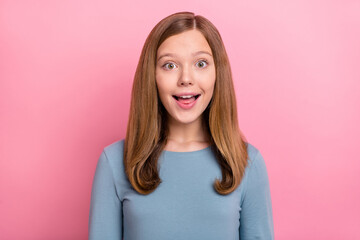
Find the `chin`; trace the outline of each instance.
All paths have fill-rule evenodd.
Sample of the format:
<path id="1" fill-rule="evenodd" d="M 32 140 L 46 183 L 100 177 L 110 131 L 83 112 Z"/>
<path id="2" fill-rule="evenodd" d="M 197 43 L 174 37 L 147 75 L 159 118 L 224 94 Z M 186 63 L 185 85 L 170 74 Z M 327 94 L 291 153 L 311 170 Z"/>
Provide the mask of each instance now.
<path id="1" fill-rule="evenodd" d="M 200 120 L 200 117 L 195 117 L 197 118 L 173 118 L 176 123 L 177 121 L 177 123 L 186 125 L 194 123 Z"/>

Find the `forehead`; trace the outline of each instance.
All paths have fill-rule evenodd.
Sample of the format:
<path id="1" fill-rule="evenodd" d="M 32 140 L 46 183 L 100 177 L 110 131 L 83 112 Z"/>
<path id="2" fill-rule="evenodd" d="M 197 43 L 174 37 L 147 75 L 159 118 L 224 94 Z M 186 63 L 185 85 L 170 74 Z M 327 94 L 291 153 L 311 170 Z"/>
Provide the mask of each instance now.
<path id="1" fill-rule="evenodd" d="M 211 49 L 207 41 L 203 35 L 199 30 L 193 29 L 195 30 L 190 30 L 170 37 L 165 40 L 160 46 L 157 51 L 158 56 L 162 54 L 169 53 L 173 53 L 178 55 L 182 55 L 191 54 L 195 52 L 203 51 L 207 51 L 211 54 Z"/>

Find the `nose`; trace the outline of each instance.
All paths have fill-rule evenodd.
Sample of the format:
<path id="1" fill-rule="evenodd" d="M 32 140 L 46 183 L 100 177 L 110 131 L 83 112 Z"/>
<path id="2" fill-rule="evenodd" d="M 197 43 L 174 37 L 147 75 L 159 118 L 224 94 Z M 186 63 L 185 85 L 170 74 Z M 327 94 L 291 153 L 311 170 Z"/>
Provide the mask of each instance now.
<path id="1" fill-rule="evenodd" d="M 180 72 L 179 80 L 178 82 L 180 86 L 185 86 L 192 85 L 194 84 L 193 80 L 192 71 L 191 73 L 191 68 L 187 66 L 184 66 L 182 69 L 181 74 Z"/>

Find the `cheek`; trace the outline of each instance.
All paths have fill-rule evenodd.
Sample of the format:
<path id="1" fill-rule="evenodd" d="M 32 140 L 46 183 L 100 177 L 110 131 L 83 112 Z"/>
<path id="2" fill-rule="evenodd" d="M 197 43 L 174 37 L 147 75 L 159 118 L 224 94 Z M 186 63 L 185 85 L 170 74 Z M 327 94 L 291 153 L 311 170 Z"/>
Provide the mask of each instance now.
<path id="1" fill-rule="evenodd" d="M 212 95 L 212 93 L 214 89 L 216 78 L 215 73 L 209 73 L 204 80 L 202 85 L 205 90 L 210 94 Z"/>
<path id="2" fill-rule="evenodd" d="M 156 82 L 156 86 L 158 90 L 159 95 L 162 96 L 164 91 L 165 86 L 164 82 L 165 84 L 165 82 L 161 74 L 156 74 L 156 79 L 155 77 Z"/>
<path id="3" fill-rule="evenodd" d="M 196 76 L 197 78 L 202 84 L 205 88 L 209 89 L 214 86 L 216 77 L 216 71 L 214 67 L 212 65 L 212 67 L 205 71 L 199 71 L 197 76 Z"/>
<path id="4" fill-rule="evenodd" d="M 167 95 L 171 94 L 176 86 L 176 78 L 175 74 L 157 74 L 156 77 L 156 83 L 159 93 L 163 95 Z"/>
<path id="5" fill-rule="evenodd" d="M 158 94 L 160 99 L 161 103 L 165 106 L 168 100 L 170 92 L 168 87 L 166 83 L 166 81 L 162 81 L 161 79 L 157 79 L 156 81 Z"/>
<path id="6" fill-rule="evenodd" d="M 157 88 L 160 96 L 165 95 L 167 92 L 167 87 L 164 81 L 157 81 Z"/>

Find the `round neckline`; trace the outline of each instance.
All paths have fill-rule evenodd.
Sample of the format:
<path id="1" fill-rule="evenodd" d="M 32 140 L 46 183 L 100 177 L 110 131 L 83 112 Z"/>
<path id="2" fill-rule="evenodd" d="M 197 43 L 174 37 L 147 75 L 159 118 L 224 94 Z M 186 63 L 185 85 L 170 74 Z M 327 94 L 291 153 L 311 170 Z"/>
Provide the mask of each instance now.
<path id="1" fill-rule="evenodd" d="M 189 151 L 181 152 L 175 151 L 163 150 L 163 152 L 177 154 L 191 154 L 200 152 L 210 149 L 211 145 L 208 146 L 208 147 L 201 149 L 193 151 Z"/>

